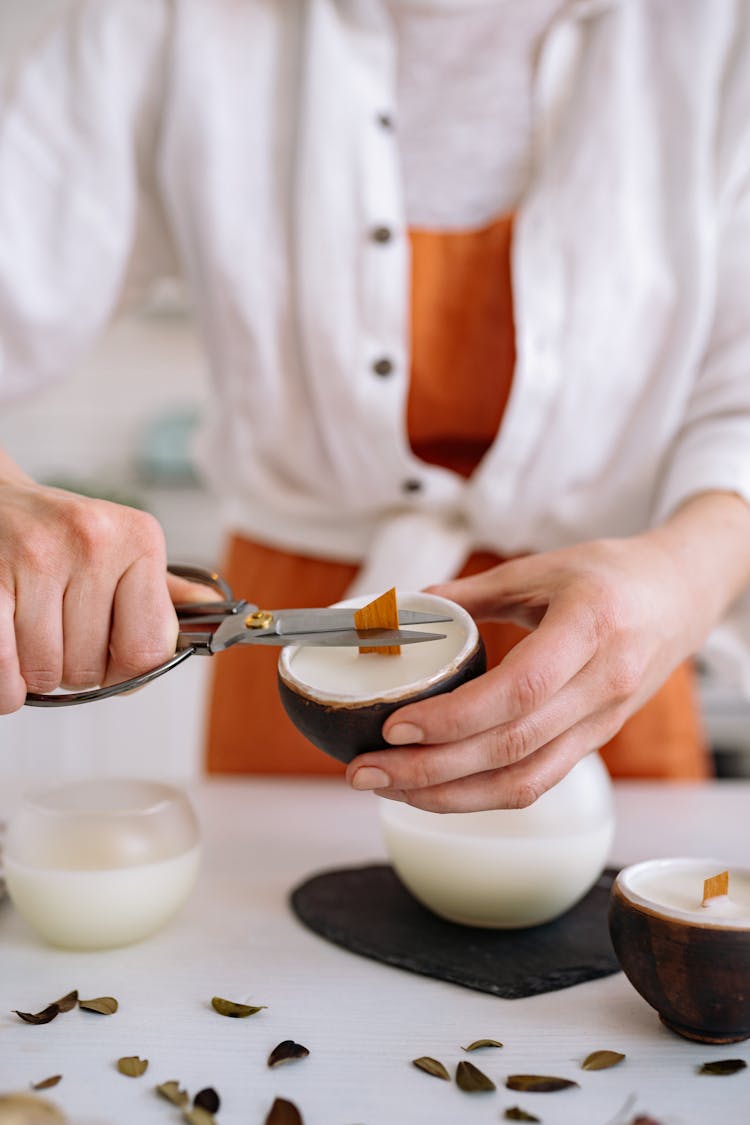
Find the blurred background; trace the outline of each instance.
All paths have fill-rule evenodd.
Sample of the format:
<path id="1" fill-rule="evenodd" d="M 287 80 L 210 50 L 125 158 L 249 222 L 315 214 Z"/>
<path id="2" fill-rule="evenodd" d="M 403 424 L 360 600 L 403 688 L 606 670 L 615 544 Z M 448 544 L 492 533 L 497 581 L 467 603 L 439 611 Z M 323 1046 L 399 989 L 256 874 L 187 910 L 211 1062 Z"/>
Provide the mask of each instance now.
<path id="1" fill-rule="evenodd" d="M 142 506 L 156 515 L 164 528 L 171 561 L 218 566 L 221 534 L 214 503 L 194 470 L 190 447 L 208 397 L 205 361 L 187 301 L 177 279 L 166 279 L 114 322 L 80 370 L 35 399 L 0 408 L 0 442 L 28 473 L 40 480 Z M 0 774 L 50 775 L 99 772 L 188 777 L 200 770 L 207 680 L 211 660 L 196 657 L 135 696 L 86 706 L 46 711 L 28 709 L 0 719 Z M 750 776 L 750 705 L 704 675 L 702 682 L 703 707 L 719 774 Z M 0 0 L 0 70 L 5 69 L 72 0 Z"/>

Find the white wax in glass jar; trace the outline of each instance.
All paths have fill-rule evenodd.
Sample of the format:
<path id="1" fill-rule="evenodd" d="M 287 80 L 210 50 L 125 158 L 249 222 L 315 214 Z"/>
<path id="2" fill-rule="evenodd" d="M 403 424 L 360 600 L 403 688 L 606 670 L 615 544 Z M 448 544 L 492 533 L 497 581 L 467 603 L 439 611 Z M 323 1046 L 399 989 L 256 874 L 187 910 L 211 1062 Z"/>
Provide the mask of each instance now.
<path id="1" fill-rule="evenodd" d="M 196 877 L 200 856 L 199 824 L 187 796 L 180 788 L 149 779 L 100 778 L 67 782 L 27 795 L 9 821 L 4 859 L 7 888 L 14 905 L 27 922 L 51 943 L 78 949 L 107 948 L 139 940 L 162 926 L 186 900 Z"/>
<path id="2" fill-rule="evenodd" d="M 623 892 L 633 901 L 657 912 L 693 923 L 740 928 L 750 926 L 750 871 L 726 865 L 716 861 L 685 858 L 646 861 L 627 869 L 619 875 Z M 718 896 L 703 906 L 704 880 L 729 869 L 729 890 L 727 895 Z"/>

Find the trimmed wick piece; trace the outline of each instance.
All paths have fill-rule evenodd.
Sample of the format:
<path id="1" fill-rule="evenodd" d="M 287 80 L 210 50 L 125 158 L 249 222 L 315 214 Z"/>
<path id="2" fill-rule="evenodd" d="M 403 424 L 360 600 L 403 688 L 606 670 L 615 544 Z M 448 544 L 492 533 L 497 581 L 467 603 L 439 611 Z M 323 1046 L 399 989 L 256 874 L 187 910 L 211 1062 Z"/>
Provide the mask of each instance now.
<path id="1" fill-rule="evenodd" d="M 708 878 L 704 880 L 703 900 L 702 905 L 705 906 L 713 899 L 719 897 L 728 895 L 729 881 L 729 872 L 726 870 L 716 875 Z"/>
<path id="2" fill-rule="evenodd" d="M 399 625 L 398 611 L 395 586 L 380 596 L 361 608 L 354 611 L 354 625 L 356 630 L 373 628 L 392 629 L 398 629 Z M 399 655 L 402 647 L 398 645 L 390 646 L 359 646 L 359 654 L 374 653 L 385 655 Z"/>

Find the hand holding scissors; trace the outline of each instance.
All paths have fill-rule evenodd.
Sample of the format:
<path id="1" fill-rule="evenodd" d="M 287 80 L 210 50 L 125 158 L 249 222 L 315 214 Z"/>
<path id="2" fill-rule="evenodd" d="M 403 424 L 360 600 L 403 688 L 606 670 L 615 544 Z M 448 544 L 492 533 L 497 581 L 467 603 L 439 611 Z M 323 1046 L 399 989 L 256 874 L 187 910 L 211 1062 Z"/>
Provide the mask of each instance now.
<path id="1" fill-rule="evenodd" d="M 236 599 L 226 582 L 218 575 L 200 568 L 173 565 L 167 568 L 171 574 L 205 585 L 220 595 L 220 600 L 175 605 L 180 629 L 174 656 L 155 668 L 115 684 L 74 692 L 49 694 L 29 692 L 24 703 L 28 706 L 57 707 L 89 702 L 132 691 L 149 683 L 177 666 L 194 654 L 213 655 L 237 644 L 261 646 L 306 645 L 324 646 L 401 645 L 439 639 L 443 634 L 402 629 L 355 629 L 352 609 L 334 607 L 276 610 L 263 610 L 242 599 Z M 415 625 L 450 620 L 446 617 L 423 612 L 400 610 L 399 625 Z"/>

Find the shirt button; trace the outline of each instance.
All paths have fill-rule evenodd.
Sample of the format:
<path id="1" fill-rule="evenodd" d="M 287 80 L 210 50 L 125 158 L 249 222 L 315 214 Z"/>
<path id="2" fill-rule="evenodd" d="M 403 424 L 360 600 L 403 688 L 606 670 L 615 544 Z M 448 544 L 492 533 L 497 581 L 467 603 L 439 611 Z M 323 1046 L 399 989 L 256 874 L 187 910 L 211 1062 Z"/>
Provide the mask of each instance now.
<path id="1" fill-rule="evenodd" d="M 370 236 L 373 241 L 377 243 L 387 243 L 393 238 L 393 231 L 388 226 L 379 226 L 372 229 L 370 233 Z"/>
<path id="2" fill-rule="evenodd" d="M 394 371 L 394 363 L 388 357 L 383 357 L 372 363 L 372 369 L 374 373 L 380 376 L 388 376 Z"/>
<path id="3" fill-rule="evenodd" d="M 385 130 L 392 131 L 394 128 L 394 121 L 392 116 L 385 112 L 383 112 L 377 115 L 377 122 L 379 126 Z"/>
<path id="4" fill-rule="evenodd" d="M 423 487 L 422 481 L 416 478 L 407 478 L 402 482 L 401 487 L 402 492 L 409 494 L 414 494 L 420 492 Z"/>

